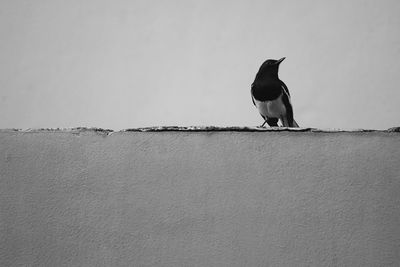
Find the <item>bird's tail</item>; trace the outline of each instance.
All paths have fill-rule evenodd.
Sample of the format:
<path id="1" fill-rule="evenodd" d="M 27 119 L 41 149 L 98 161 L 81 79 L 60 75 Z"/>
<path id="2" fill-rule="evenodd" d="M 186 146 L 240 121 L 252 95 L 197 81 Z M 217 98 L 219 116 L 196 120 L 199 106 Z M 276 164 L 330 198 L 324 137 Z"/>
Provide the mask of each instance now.
<path id="1" fill-rule="evenodd" d="M 299 126 L 295 120 L 293 118 L 293 127 L 299 127 Z"/>

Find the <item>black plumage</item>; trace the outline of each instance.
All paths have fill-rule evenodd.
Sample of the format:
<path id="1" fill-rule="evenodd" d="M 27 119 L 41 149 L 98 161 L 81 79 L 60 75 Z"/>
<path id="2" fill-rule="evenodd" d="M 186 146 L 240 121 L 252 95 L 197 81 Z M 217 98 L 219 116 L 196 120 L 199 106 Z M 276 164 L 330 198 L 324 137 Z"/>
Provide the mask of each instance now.
<path id="1" fill-rule="evenodd" d="M 278 75 L 279 65 L 286 58 L 282 58 L 278 60 L 268 59 L 261 66 L 251 86 L 251 92 L 253 104 L 256 106 L 264 120 L 264 123 L 260 126 L 263 127 L 267 122 L 270 127 L 278 126 L 278 120 L 281 120 L 282 125 L 286 127 L 299 127 L 293 116 L 293 110 L 290 99 L 290 94 L 288 88 L 284 82 L 279 79 Z"/>

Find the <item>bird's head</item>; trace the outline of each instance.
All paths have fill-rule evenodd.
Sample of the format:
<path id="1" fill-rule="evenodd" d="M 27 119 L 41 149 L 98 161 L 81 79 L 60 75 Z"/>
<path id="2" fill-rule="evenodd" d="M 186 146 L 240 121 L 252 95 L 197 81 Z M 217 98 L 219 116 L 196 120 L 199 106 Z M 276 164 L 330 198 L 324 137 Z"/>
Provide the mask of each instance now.
<path id="1" fill-rule="evenodd" d="M 266 75 L 270 76 L 271 75 L 273 76 L 278 75 L 278 71 L 280 63 L 286 58 L 284 57 L 278 60 L 272 59 L 270 59 L 266 60 L 261 66 L 258 73 L 259 74 L 263 76 Z"/>

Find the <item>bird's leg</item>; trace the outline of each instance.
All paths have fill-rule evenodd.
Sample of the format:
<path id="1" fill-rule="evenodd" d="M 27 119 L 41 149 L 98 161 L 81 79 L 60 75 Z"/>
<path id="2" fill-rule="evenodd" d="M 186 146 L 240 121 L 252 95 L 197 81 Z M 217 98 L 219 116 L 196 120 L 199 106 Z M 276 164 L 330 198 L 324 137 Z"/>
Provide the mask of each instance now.
<path id="1" fill-rule="evenodd" d="M 263 121 L 265 122 L 259 127 L 264 127 L 264 126 L 267 122 L 267 120 Z"/>

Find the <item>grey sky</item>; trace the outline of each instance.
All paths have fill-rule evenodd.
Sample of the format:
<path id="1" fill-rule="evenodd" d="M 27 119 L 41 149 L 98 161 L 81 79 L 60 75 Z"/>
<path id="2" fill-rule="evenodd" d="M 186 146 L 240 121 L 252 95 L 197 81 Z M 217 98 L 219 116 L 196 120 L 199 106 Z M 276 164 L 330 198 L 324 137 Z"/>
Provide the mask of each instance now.
<path id="1" fill-rule="evenodd" d="M 88 0 L 76 1 L 42 0 L 29 1 L 13 0 L 0 0 L 0 128 L 68 127 L 91 126 L 116 129 L 160 125 L 182 125 L 252 126 L 261 124 L 262 120 L 250 99 L 250 86 L 261 63 L 268 58 L 287 57 L 280 67 L 280 77 L 290 89 L 296 119 L 300 126 L 330 128 L 373 128 L 382 129 L 400 125 L 400 29 L 400 2 L 395 0 L 375 1 L 358 0 L 322 1 L 225 1 L 205 0 L 159 1 Z"/>

